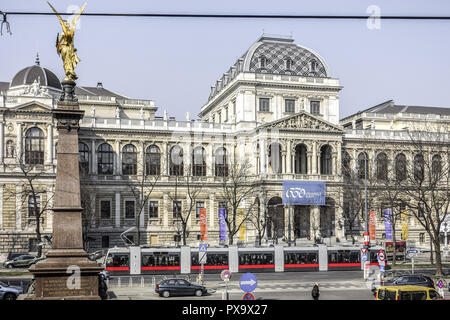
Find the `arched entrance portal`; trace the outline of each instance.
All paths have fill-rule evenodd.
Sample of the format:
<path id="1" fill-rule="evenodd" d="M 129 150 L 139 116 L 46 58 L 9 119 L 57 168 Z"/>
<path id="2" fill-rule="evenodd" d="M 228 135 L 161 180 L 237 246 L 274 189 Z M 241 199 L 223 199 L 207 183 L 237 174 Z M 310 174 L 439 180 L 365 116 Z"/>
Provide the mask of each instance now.
<path id="1" fill-rule="evenodd" d="M 282 204 L 282 199 L 279 197 L 274 197 L 269 200 L 268 205 L 267 235 L 269 239 L 274 239 L 278 238 L 283 237 L 284 233 L 284 207 Z"/>
<path id="2" fill-rule="evenodd" d="M 326 201 L 325 206 L 321 206 L 320 209 L 320 232 L 322 237 L 325 238 L 335 236 L 335 202 L 334 200 L 330 198 L 326 198 Z"/>
<path id="3" fill-rule="evenodd" d="M 294 216 L 294 237 L 297 238 L 306 238 L 309 234 L 310 236 L 310 206 L 300 205 L 295 205 L 297 206 L 293 206 Z"/>

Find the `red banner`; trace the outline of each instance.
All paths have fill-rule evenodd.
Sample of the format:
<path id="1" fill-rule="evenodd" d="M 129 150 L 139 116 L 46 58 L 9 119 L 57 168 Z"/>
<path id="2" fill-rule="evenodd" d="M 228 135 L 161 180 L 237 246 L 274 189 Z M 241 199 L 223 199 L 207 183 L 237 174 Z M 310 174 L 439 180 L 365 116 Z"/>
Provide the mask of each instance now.
<path id="1" fill-rule="evenodd" d="M 375 231 L 375 213 L 372 209 L 370 212 L 369 219 L 369 230 L 370 240 L 376 240 Z"/>
<path id="2" fill-rule="evenodd" d="M 200 208 L 200 227 L 201 239 L 202 241 L 206 241 L 207 239 L 207 215 L 206 208 Z"/>

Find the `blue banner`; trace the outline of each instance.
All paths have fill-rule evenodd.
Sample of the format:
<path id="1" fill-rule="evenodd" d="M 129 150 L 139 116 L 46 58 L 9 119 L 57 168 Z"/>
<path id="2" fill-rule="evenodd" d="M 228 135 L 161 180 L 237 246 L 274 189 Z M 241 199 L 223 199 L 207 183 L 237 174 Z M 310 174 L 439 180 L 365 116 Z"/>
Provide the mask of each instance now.
<path id="1" fill-rule="evenodd" d="M 227 231 L 226 228 L 226 220 L 225 222 L 226 214 L 226 209 L 224 208 L 219 208 L 219 240 L 222 241 L 226 241 L 226 235 Z"/>
<path id="2" fill-rule="evenodd" d="M 326 186 L 325 182 L 296 181 L 283 181 L 283 204 L 302 205 L 325 205 L 326 190 Z"/>
<path id="3" fill-rule="evenodd" d="M 384 210 L 383 210 L 385 225 L 385 239 L 392 239 L 392 234 L 391 215 L 391 211 L 390 209 L 386 209 Z"/>

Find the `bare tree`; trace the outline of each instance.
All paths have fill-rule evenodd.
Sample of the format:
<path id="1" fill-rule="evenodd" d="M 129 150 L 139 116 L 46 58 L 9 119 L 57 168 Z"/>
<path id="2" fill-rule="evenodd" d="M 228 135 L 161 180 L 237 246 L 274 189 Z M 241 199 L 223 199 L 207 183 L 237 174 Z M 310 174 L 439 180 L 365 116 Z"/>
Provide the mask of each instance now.
<path id="1" fill-rule="evenodd" d="M 254 199 L 258 196 L 258 186 L 251 173 L 251 165 L 247 158 L 241 162 L 235 161 L 234 160 L 229 163 L 227 172 L 221 178 L 223 198 L 226 206 L 227 212 L 225 219 L 229 236 L 229 244 L 232 245 L 234 236 L 236 235 L 244 223 L 249 220 L 257 203 Z M 243 209 L 244 213 L 242 216 L 238 214 L 239 209 Z"/>
<path id="2" fill-rule="evenodd" d="M 256 231 L 256 234 L 258 245 L 262 245 L 262 240 L 266 234 L 267 227 L 269 222 L 268 215 L 268 192 L 266 188 L 261 181 L 260 187 L 259 185 L 259 190 L 254 190 L 258 193 L 258 197 L 255 198 L 255 205 L 251 207 L 251 211 L 248 218 L 249 222 L 252 224 Z"/>
<path id="3" fill-rule="evenodd" d="M 23 152 L 17 155 L 15 164 L 8 165 L 8 169 L 11 171 L 18 171 L 21 176 L 19 185 L 23 185 L 22 191 L 18 193 L 14 190 L 6 190 L 5 199 L 12 197 L 16 198 L 18 195 L 21 199 L 23 208 L 24 204 L 28 211 L 28 217 L 31 218 L 34 224 L 37 244 L 37 256 L 42 257 L 42 237 L 45 212 L 51 211 L 50 204 L 54 194 L 48 194 L 47 190 L 42 188 L 43 184 L 41 179 L 49 175 L 44 170 L 43 165 L 38 163 L 40 161 L 32 161 L 35 159 L 28 159 Z M 42 201 L 44 197 L 46 201 Z"/>
<path id="4" fill-rule="evenodd" d="M 85 251 L 88 252 L 90 245 L 90 240 L 89 236 L 92 227 L 94 223 L 95 215 L 95 184 L 90 177 L 87 170 L 80 166 L 80 196 L 82 211 L 82 226 L 83 246 Z"/>
<path id="5" fill-rule="evenodd" d="M 135 202 L 135 213 L 134 217 L 137 236 L 136 245 L 141 246 L 141 216 L 144 215 L 145 209 L 148 204 L 149 200 L 154 189 L 161 176 L 161 168 L 162 164 L 160 160 L 156 167 L 150 167 L 150 163 L 146 162 L 144 164 L 137 160 L 136 165 L 140 170 L 137 169 L 136 175 L 130 175 L 126 181 L 125 179 L 125 184 L 132 195 Z"/>
<path id="6" fill-rule="evenodd" d="M 448 213 L 450 202 L 450 169 L 449 165 L 450 157 L 450 149 L 448 128 L 439 125 L 433 128 L 429 126 L 426 131 L 421 130 L 409 131 L 409 144 L 411 149 L 412 159 L 407 166 L 405 186 L 403 189 L 404 196 L 408 198 L 407 205 L 410 211 L 419 222 L 428 234 L 430 238 L 430 244 L 435 248 L 430 250 L 435 253 L 436 259 L 436 275 L 440 276 L 443 274 L 442 269 L 442 265 L 440 236 L 441 226 L 445 219 Z"/>
<path id="7" fill-rule="evenodd" d="M 187 168 L 185 176 L 176 175 L 174 178 L 175 180 L 174 187 L 174 191 L 169 193 L 168 198 L 172 201 L 169 201 L 169 209 L 172 204 L 171 210 L 178 210 L 178 212 L 174 212 L 174 226 L 177 230 L 178 234 L 181 236 L 183 245 L 187 245 L 187 239 L 189 235 L 189 221 L 195 211 L 196 213 L 196 204 L 202 191 L 202 182 L 197 176 L 193 176 L 191 166 L 183 166 Z M 182 202 L 180 192 L 179 193 L 180 184 L 182 184 L 182 188 L 185 189 L 185 194 L 187 202 L 185 207 L 181 205 L 181 208 L 175 208 L 174 203 Z"/>

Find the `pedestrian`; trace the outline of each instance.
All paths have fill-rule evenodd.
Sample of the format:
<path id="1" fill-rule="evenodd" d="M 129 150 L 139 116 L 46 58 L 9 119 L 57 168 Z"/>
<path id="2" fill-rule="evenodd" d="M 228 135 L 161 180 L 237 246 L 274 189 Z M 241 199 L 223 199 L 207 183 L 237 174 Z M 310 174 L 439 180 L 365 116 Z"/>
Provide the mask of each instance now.
<path id="1" fill-rule="evenodd" d="M 313 287 L 312 292 L 313 293 L 311 293 L 314 300 L 319 300 L 320 292 L 319 287 L 319 283 L 316 282 Z"/>

